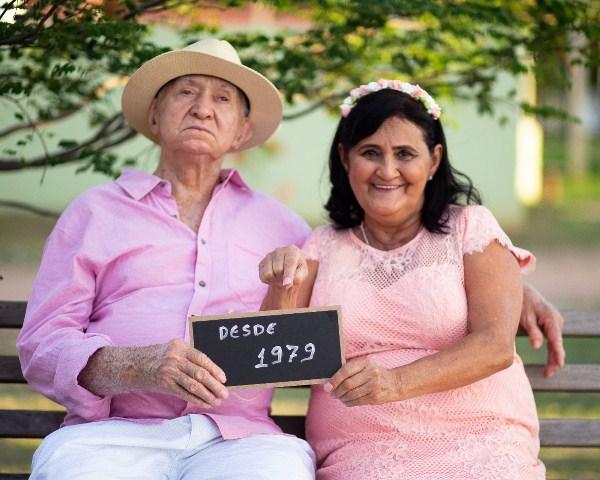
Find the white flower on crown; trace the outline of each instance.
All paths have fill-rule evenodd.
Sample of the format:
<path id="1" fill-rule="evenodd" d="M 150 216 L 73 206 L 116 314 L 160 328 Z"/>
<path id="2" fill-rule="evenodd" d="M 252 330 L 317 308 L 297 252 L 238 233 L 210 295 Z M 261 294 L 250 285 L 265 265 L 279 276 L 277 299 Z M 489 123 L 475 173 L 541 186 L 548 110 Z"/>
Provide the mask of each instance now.
<path id="1" fill-rule="evenodd" d="M 432 96 L 428 94 L 425 90 L 418 85 L 414 85 L 409 83 L 396 80 L 389 80 L 381 79 L 376 82 L 370 82 L 365 85 L 361 85 L 351 90 L 349 96 L 345 98 L 340 107 L 342 116 L 347 117 L 360 98 L 374 92 L 384 89 L 391 89 L 403 92 L 421 102 L 425 107 L 428 113 L 435 119 L 439 119 L 441 115 L 441 109 Z"/>

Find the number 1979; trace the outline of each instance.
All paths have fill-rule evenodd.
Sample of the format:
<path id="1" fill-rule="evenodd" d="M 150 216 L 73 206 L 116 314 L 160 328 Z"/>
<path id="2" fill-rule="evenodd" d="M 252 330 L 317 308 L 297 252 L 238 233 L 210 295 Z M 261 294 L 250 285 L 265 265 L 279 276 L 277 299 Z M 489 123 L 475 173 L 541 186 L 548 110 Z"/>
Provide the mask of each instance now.
<path id="1" fill-rule="evenodd" d="M 280 346 L 276 346 L 271 349 L 271 354 L 274 359 L 270 364 L 273 365 L 282 363 L 284 354 L 283 348 Z M 316 350 L 314 343 L 309 343 L 304 346 L 304 351 L 308 355 L 300 359 L 300 363 L 313 359 Z M 295 345 L 287 345 L 285 346 L 289 353 L 287 364 L 292 362 L 294 358 L 298 357 L 299 346 Z M 255 365 L 254 368 L 265 368 L 269 366 L 269 364 L 265 363 L 265 348 L 263 347 L 258 355 L 260 362 Z"/>

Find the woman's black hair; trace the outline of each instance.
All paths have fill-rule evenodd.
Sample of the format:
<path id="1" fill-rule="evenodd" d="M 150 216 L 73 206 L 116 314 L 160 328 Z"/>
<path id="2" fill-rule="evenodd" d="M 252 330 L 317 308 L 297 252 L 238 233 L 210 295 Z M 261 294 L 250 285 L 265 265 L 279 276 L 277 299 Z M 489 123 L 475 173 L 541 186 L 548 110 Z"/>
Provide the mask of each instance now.
<path id="1" fill-rule="evenodd" d="M 433 153 L 435 146 L 439 144 L 443 149 L 441 162 L 432 180 L 428 181 L 425 190 L 425 198 L 422 213 L 422 223 L 428 231 L 436 233 L 447 233 L 448 210 L 449 204 L 481 204 L 481 198 L 479 193 L 468 176 L 456 170 L 450 165 L 444 132 L 440 121 L 433 118 L 421 102 L 402 92 L 390 89 L 383 89 L 360 98 L 347 117 L 342 117 L 338 125 L 330 150 L 329 161 L 331 188 L 330 196 L 325 206 L 331 220 L 337 228 L 348 228 L 359 225 L 364 217 L 364 213 L 353 192 L 339 154 L 338 145 L 342 145 L 344 152 L 348 151 L 363 139 L 375 133 L 387 118 L 395 117 L 406 120 L 414 124 L 422 131 L 430 153 Z"/>

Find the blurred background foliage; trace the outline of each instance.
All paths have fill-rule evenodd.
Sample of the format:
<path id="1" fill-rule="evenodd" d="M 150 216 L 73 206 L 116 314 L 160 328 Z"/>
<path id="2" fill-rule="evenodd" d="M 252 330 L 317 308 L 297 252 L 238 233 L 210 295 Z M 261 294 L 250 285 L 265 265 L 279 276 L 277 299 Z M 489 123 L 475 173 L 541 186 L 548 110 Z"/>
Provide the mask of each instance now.
<path id="1" fill-rule="evenodd" d="M 135 164 L 136 158 L 121 158 L 110 149 L 136 136 L 107 98 L 107 92 L 122 86 L 125 78 L 146 60 L 168 49 L 151 39 L 152 26 L 155 21 L 169 22 L 181 32 L 181 47 L 207 34 L 217 34 L 237 46 L 245 64 L 262 72 L 275 83 L 291 106 L 301 101 L 304 107 L 287 115 L 291 119 L 323 106 L 334 109 L 350 88 L 377 78 L 397 77 L 397 72 L 433 93 L 476 99 L 480 112 L 491 113 L 499 101 L 519 101 L 514 90 L 507 93 L 507 98 L 493 98 L 492 87 L 500 73 L 519 74 L 530 68 L 532 58 L 544 60 L 533 64 L 540 81 L 563 93 L 569 87 L 568 71 L 571 64 L 582 64 L 592 69 L 599 65 L 600 10 L 595 0 L 451 0 L 331 0 L 309 1 L 264 0 L 259 3 L 281 14 L 292 14 L 301 21 L 287 31 L 226 31 L 209 12 L 256 3 L 237 0 L 108 0 L 104 1 L 6 0 L 0 8 L 0 100 L 17 109 L 11 123 L 0 128 L 0 139 L 10 138 L 12 143 L 0 153 L 0 173 L 75 162 L 84 170 L 98 171 L 115 176 L 124 165 Z M 43 127 L 66 119 L 85 109 L 89 132 L 85 138 L 53 138 Z M 568 110 L 548 103 L 522 104 L 524 110 L 545 116 L 569 117 Z M 41 145 L 42 154 L 27 154 L 29 144 Z"/>

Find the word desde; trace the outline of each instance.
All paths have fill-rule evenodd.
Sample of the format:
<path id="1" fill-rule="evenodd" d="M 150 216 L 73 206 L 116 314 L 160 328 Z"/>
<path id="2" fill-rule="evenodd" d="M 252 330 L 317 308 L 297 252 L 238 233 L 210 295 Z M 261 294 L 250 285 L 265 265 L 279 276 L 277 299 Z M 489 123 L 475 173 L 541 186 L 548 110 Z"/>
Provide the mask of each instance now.
<path id="1" fill-rule="evenodd" d="M 245 324 L 240 329 L 238 325 L 234 325 L 230 328 L 226 326 L 219 326 L 219 340 L 223 340 L 228 337 L 235 339 L 242 337 L 247 337 L 251 335 L 258 336 L 265 334 L 272 335 L 275 333 L 276 322 L 272 322 L 266 327 L 263 325 L 258 323 L 253 325 Z"/>

